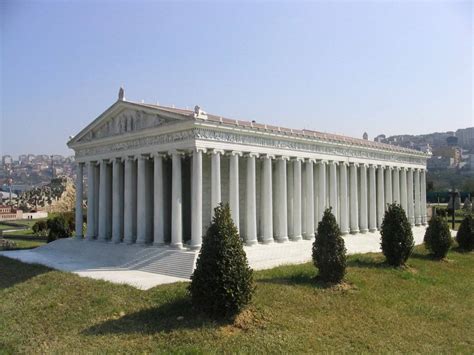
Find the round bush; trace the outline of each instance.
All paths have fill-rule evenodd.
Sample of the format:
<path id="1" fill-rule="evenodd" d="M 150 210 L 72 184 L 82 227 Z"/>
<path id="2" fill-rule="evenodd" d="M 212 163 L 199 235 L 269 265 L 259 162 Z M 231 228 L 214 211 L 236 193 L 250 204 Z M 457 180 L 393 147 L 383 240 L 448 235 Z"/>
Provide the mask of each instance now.
<path id="1" fill-rule="evenodd" d="M 224 205 L 221 203 L 214 211 L 214 217 L 204 237 L 194 273 L 191 277 L 191 282 L 189 289 L 194 307 L 215 318 L 231 318 L 235 316 L 250 302 L 254 288 L 253 283 L 253 271 L 249 266 L 243 246 L 236 227 L 231 218 L 229 204 Z"/>
<path id="2" fill-rule="evenodd" d="M 452 240 L 449 227 L 445 219 L 440 216 L 433 216 L 429 222 L 428 227 L 425 233 L 424 240 L 425 247 L 432 253 L 435 258 L 440 259 L 445 258 L 452 244 Z"/>
<path id="3" fill-rule="evenodd" d="M 46 236 L 48 233 L 48 226 L 47 221 L 43 220 L 39 220 L 32 226 L 32 230 L 35 235 L 38 236 Z"/>
<path id="4" fill-rule="evenodd" d="M 327 208 L 324 212 L 321 222 L 319 222 L 316 236 L 312 249 L 312 256 L 314 265 L 319 269 L 318 277 L 323 281 L 328 282 L 338 283 L 342 281 L 344 277 L 346 269 L 346 250 L 339 226 L 337 224 L 335 217 L 332 213 L 331 208 Z"/>
<path id="5" fill-rule="evenodd" d="M 50 242 L 60 238 L 67 238 L 72 236 L 73 230 L 74 227 L 70 217 L 68 214 L 59 214 L 52 218 L 48 219 L 47 226 L 49 230 L 47 242 Z"/>
<path id="6" fill-rule="evenodd" d="M 381 245 L 382 251 L 386 259 L 387 263 L 393 266 L 400 266 L 404 264 L 412 252 L 414 245 L 413 236 L 411 226 L 402 207 L 396 204 L 390 204 L 385 214 L 381 228 Z"/>
<path id="7" fill-rule="evenodd" d="M 466 251 L 472 251 L 474 248 L 474 220 L 472 215 L 467 215 L 463 220 L 460 226 L 456 235 L 456 240 L 458 243 L 460 248 Z"/>

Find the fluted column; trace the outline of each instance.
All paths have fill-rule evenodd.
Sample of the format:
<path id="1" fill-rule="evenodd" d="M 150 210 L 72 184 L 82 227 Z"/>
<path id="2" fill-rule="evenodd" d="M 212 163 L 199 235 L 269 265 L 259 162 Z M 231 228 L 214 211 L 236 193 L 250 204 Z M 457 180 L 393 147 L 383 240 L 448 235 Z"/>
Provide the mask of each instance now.
<path id="1" fill-rule="evenodd" d="M 358 183 L 357 172 L 358 164 L 352 163 L 350 166 L 350 233 L 354 234 L 359 232 L 359 221 L 358 200 Z"/>
<path id="2" fill-rule="evenodd" d="M 294 198 L 293 205 L 293 229 L 294 233 L 291 237 L 292 240 L 300 240 L 302 237 L 302 162 L 301 158 L 296 158 L 293 163 L 293 171 L 294 187 L 293 194 Z"/>
<path id="3" fill-rule="evenodd" d="M 369 231 L 374 233 L 377 229 L 377 203 L 376 198 L 377 194 L 376 187 L 376 168 L 374 165 L 370 165 L 369 170 L 369 227 Z"/>
<path id="4" fill-rule="evenodd" d="M 123 169 L 123 164 L 121 158 L 117 158 L 113 160 L 113 172 L 112 176 L 113 180 L 112 195 L 112 241 L 115 243 L 120 243 L 123 237 L 124 227 L 124 192 Z"/>
<path id="5" fill-rule="evenodd" d="M 146 188 L 146 181 L 147 157 L 140 155 L 137 159 L 138 163 L 137 182 L 137 235 L 136 244 L 143 244 L 147 242 L 147 227 L 146 229 L 147 221 L 146 219 L 147 215 L 147 205 L 146 201 L 148 192 Z"/>
<path id="6" fill-rule="evenodd" d="M 420 193 L 421 200 L 421 224 L 426 226 L 427 222 L 426 197 L 426 170 L 422 169 L 420 173 L 420 177 L 421 183 L 420 182 L 421 194 Z"/>
<path id="7" fill-rule="evenodd" d="M 414 178 L 413 169 L 409 168 L 407 172 L 407 209 L 408 219 L 412 227 L 415 223 L 414 210 L 414 184 L 413 186 Z"/>
<path id="8" fill-rule="evenodd" d="M 407 200 L 408 196 L 407 187 L 407 169 L 403 167 L 400 170 L 400 202 L 401 206 L 404 210 L 408 217 L 407 205 L 408 207 Z"/>
<path id="9" fill-rule="evenodd" d="M 202 241 L 202 233 L 203 235 L 202 226 L 202 210 L 203 206 L 202 197 L 203 193 L 202 162 L 202 154 L 204 150 L 200 148 L 196 148 L 193 152 L 192 175 L 192 188 L 191 211 L 191 247 L 197 249 L 201 247 Z"/>
<path id="10" fill-rule="evenodd" d="M 416 169 L 415 172 L 414 176 L 415 192 L 415 225 L 420 227 L 421 223 L 421 206 L 420 201 L 421 203 L 421 198 L 420 173 L 420 169 Z"/>
<path id="11" fill-rule="evenodd" d="M 367 168 L 366 164 L 360 164 L 360 185 L 359 208 L 359 223 L 360 233 L 364 233 L 368 232 L 368 202 L 367 175 Z"/>
<path id="12" fill-rule="evenodd" d="M 245 225 L 246 229 L 246 245 L 252 245 L 257 244 L 257 229 L 256 206 L 256 164 L 255 159 L 259 155 L 251 153 L 247 156 L 246 187 L 246 221 Z"/>
<path id="13" fill-rule="evenodd" d="M 385 209 L 389 208 L 388 207 L 388 204 L 390 204 L 393 202 L 392 187 L 392 167 L 387 166 L 385 169 Z"/>
<path id="14" fill-rule="evenodd" d="M 340 228 L 342 234 L 349 234 L 349 208 L 348 203 L 349 199 L 348 192 L 347 167 L 347 162 L 343 162 L 339 164 L 340 168 L 340 184 L 339 188 L 340 196 Z"/>
<path id="15" fill-rule="evenodd" d="M 399 204 L 401 204 L 400 191 L 400 170 L 397 166 L 393 168 L 392 177 L 392 182 L 393 202 Z"/>
<path id="16" fill-rule="evenodd" d="M 96 214 L 95 214 L 97 199 L 96 201 L 95 190 L 96 190 L 95 185 L 99 182 L 96 179 L 96 171 L 95 173 L 96 166 L 96 162 L 87 162 L 88 174 L 88 181 L 87 202 L 88 206 L 87 211 L 87 229 L 86 238 L 89 240 L 93 240 L 96 236 Z"/>
<path id="17" fill-rule="evenodd" d="M 154 218 L 153 224 L 154 236 L 153 241 L 154 245 L 160 246 L 165 244 L 165 222 L 164 211 L 165 207 L 164 202 L 164 180 L 163 161 L 164 155 L 160 153 L 156 153 L 153 158 L 154 158 L 154 206 L 153 210 Z"/>
<path id="18" fill-rule="evenodd" d="M 383 171 L 385 170 L 383 166 L 378 166 L 377 169 L 377 225 L 379 229 L 381 228 L 384 217 L 385 209 L 385 194 L 384 189 L 385 191 L 384 176 L 385 172 Z"/>
<path id="19" fill-rule="evenodd" d="M 77 239 L 82 239 L 83 237 L 83 179 L 83 169 L 84 163 L 78 162 L 76 170 L 76 198 L 75 221 L 75 234 Z"/>
<path id="20" fill-rule="evenodd" d="M 136 193 L 137 195 L 136 165 L 134 157 L 124 157 L 125 162 L 124 193 L 124 242 L 130 244 L 135 242 L 136 238 L 136 231 L 137 209 L 137 200 Z"/>
<path id="21" fill-rule="evenodd" d="M 218 205 L 221 201 L 221 178 L 220 161 L 221 155 L 224 152 L 220 150 L 213 150 L 211 153 L 211 219 L 214 215 L 214 210 Z"/>
<path id="22" fill-rule="evenodd" d="M 272 160 L 273 156 L 265 155 L 263 158 L 262 190 L 262 225 L 261 230 L 262 234 L 261 239 L 263 243 L 269 243 L 273 242 L 273 217 L 272 194 Z"/>
<path id="23" fill-rule="evenodd" d="M 305 190 L 306 196 L 306 209 L 305 218 L 306 216 L 305 230 L 303 235 L 304 239 L 312 239 L 314 236 L 314 197 L 313 199 L 314 194 L 313 187 L 314 187 L 313 182 L 313 160 L 308 158 L 305 162 L 305 182 L 306 186 Z"/>
<path id="24" fill-rule="evenodd" d="M 182 216 L 182 170 L 181 153 L 173 150 L 172 155 L 172 209 L 171 242 L 171 247 L 180 249 L 182 248 L 183 238 L 182 225 L 183 221 Z"/>
<path id="25" fill-rule="evenodd" d="M 287 157 L 282 156 L 277 159 L 278 184 L 277 188 L 278 200 L 279 203 L 277 207 L 277 220 L 276 222 L 277 230 L 275 234 L 276 240 L 279 242 L 284 242 L 288 241 L 288 226 L 287 203 Z"/>
<path id="26" fill-rule="evenodd" d="M 327 189 L 326 182 L 327 171 L 326 170 L 327 165 L 327 161 L 323 160 L 317 163 L 318 169 L 318 203 L 317 207 L 318 211 L 317 222 L 321 222 L 326 206 L 327 197 L 326 194 Z"/>
<path id="27" fill-rule="evenodd" d="M 99 193 L 99 231 L 98 240 L 103 241 L 108 241 L 111 237 L 110 222 L 108 217 L 111 210 L 111 204 L 109 190 L 110 192 L 110 171 L 108 167 L 108 160 L 102 160 L 100 163 Z"/>
<path id="28" fill-rule="evenodd" d="M 336 221 L 339 221 L 338 211 L 338 207 L 337 184 L 337 165 L 338 163 L 332 160 L 329 164 L 329 205 L 332 209 L 332 213 L 333 213 L 336 219 Z"/>
<path id="29" fill-rule="evenodd" d="M 239 201 L 239 156 L 241 156 L 240 152 L 234 151 L 230 153 L 229 172 L 229 204 L 232 218 L 240 234 L 240 224 Z"/>
<path id="30" fill-rule="evenodd" d="M 294 230 L 294 161 L 290 158 L 287 164 L 287 206 L 288 228 L 288 236 L 290 240 L 295 235 Z"/>

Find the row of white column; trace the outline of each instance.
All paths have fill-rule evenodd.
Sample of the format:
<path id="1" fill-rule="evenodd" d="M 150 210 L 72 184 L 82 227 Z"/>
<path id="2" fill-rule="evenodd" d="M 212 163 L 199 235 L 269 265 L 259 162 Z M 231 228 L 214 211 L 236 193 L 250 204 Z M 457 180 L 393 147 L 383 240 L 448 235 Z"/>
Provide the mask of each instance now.
<path id="1" fill-rule="evenodd" d="M 240 214 L 239 201 L 239 159 L 246 159 L 244 230 L 239 230 L 247 244 L 282 242 L 304 238 L 312 239 L 326 207 L 331 207 L 337 219 L 343 234 L 373 232 L 380 228 L 387 205 L 393 202 L 399 203 L 404 209 L 412 226 L 426 224 L 426 202 L 425 169 L 399 168 L 331 161 L 261 155 L 253 153 L 229 152 L 229 203 L 233 219 L 239 229 Z M 165 241 L 165 216 L 163 154 L 155 154 L 151 157 L 144 156 L 120 158 L 87 163 L 88 193 L 87 226 L 86 239 L 128 243 L 164 245 Z M 203 176 L 202 159 L 203 149 L 196 149 L 192 152 L 191 201 L 191 234 L 190 247 L 199 249 L 202 239 Z M 183 245 L 182 152 L 175 151 L 170 154 L 172 161 L 171 204 L 171 246 L 180 249 Z M 222 150 L 211 150 L 211 210 L 221 201 L 221 163 Z M 83 163 L 78 163 L 77 174 L 76 235 L 82 239 Z M 256 179 L 256 158 L 262 159 L 261 189 L 257 192 Z M 257 193 L 260 193 L 260 213 L 257 213 Z M 145 188 L 153 183 L 153 195 Z M 273 176 L 273 159 L 276 164 Z M 260 216 L 259 230 L 256 222 Z"/>

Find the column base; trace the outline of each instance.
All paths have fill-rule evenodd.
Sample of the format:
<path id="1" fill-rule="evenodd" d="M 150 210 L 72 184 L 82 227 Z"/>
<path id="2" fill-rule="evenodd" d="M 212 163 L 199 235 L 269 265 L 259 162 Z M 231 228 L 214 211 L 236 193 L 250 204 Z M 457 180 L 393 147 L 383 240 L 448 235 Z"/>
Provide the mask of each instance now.
<path id="1" fill-rule="evenodd" d="M 181 243 L 174 243 L 176 244 L 171 244 L 170 247 L 174 249 L 184 249 L 183 246 L 183 244 Z"/>
<path id="2" fill-rule="evenodd" d="M 303 234 L 303 239 L 306 240 L 312 240 L 314 238 L 314 234 L 310 235 L 306 235 L 308 234 L 304 235 Z"/>
<path id="3" fill-rule="evenodd" d="M 131 237 L 130 238 L 124 239 L 123 243 L 128 244 L 126 245 L 131 245 L 135 243 L 134 239 Z"/>
<path id="4" fill-rule="evenodd" d="M 277 237 L 276 240 L 278 243 L 284 243 L 289 241 L 288 237 L 284 236 L 286 237 Z"/>
<path id="5" fill-rule="evenodd" d="M 372 233 L 376 232 L 377 230 L 377 228 L 369 228 L 369 232 Z"/>
<path id="6" fill-rule="evenodd" d="M 270 244 L 274 242 L 273 238 L 271 239 L 263 239 L 262 237 L 262 244 Z"/>
<path id="7" fill-rule="evenodd" d="M 359 229 L 353 229 L 355 230 L 351 230 L 350 233 L 351 234 L 355 234 L 359 233 Z"/>
<path id="8" fill-rule="evenodd" d="M 201 248 L 201 244 L 197 245 L 189 245 L 189 248 L 192 250 L 200 250 Z"/>
<path id="9" fill-rule="evenodd" d="M 250 241 L 246 241 L 245 244 L 246 246 L 250 246 L 257 245 L 258 243 L 258 241 L 256 240 L 248 240 Z"/>
<path id="10" fill-rule="evenodd" d="M 81 235 L 76 235 L 75 238 L 77 240 L 83 240 L 83 236 Z"/>
<path id="11" fill-rule="evenodd" d="M 364 234 L 368 232 L 369 230 L 366 228 L 362 229 L 360 229 L 360 233 Z"/>
<path id="12" fill-rule="evenodd" d="M 296 235 L 298 236 L 294 236 L 290 237 L 290 240 L 293 241 L 298 241 L 302 239 L 302 236 L 300 235 Z"/>
<path id="13" fill-rule="evenodd" d="M 348 235 L 349 233 L 349 231 L 345 230 L 347 231 L 342 231 L 341 229 L 341 235 Z"/>
<path id="14" fill-rule="evenodd" d="M 416 223 L 415 224 L 416 228 L 417 227 L 421 226 L 421 224 L 422 223 L 418 222 Z"/>
<path id="15" fill-rule="evenodd" d="M 166 246 L 166 243 L 162 242 L 155 242 L 154 241 L 153 246 L 158 247 L 162 247 Z"/>
<path id="16" fill-rule="evenodd" d="M 96 240 L 95 239 L 94 236 L 86 236 L 85 240 L 92 241 Z"/>

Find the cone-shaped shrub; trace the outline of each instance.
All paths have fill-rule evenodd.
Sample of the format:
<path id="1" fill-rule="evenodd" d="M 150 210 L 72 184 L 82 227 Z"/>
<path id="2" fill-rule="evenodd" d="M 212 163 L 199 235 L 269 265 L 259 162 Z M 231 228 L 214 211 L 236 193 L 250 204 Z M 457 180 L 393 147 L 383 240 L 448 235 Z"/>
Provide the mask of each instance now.
<path id="1" fill-rule="evenodd" d="M 445 219 L 440 216 L 433 216 L 429 222 L 428 228 L 425 233 L 424 240 L 425 247 L 431 252 L 436 259 L 443 259 L 447 254 L 452 244 L 452 238 L 450 232 L 449 227 Z"/>
<path id="2" fill-rule="evenodd" d="M 400 266 L 404 264 L 412 252 L 414 245 L 414 241 L 411 226 L 402 207 L 394 203 L 389 205 L 387 210 L 385 213 L 381 229 L 381 247 L 388 264 L 395 266 Z"/>
<path id="3" fill-rule="evenodd" d="M 204 237 L 194 273 L 191 277 L 191 282 L 189 289 L 194 307 L 206 313 L 213 318 L 231 318 L 235 316 L 250 302 L 254 288 L 253 281 L 253 272 L 248 263 L 238 231 L 231 218 L 229 204 L 224 205 L 221 203 L 214 211 L 214 217 Z"/>
<path id="4" fill-rule="evenodd" d="M 342 238 L 340 229 L 330 208 L 327 208 L 324 212 L 321 222 L 319 222 L 316 236 L 312 249 L 312 256 L 314 265 L 318 268 L 319 272 L 318 277 L 323 281 L 337 283 L 341 282 L 345 274 L 346 266 L 346 250 L 343 237 Z"/>
<path id="5" fill-rule="evenodd" d="M 467 215 L 463 220 L 460 226 L 456 235 L 456 240 L 458 243 L 460 248 L 466 251 L 472 251 L 474 248 L 474 220 L 472 215 Z"/>

